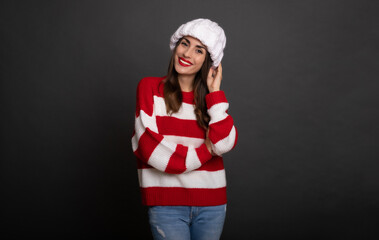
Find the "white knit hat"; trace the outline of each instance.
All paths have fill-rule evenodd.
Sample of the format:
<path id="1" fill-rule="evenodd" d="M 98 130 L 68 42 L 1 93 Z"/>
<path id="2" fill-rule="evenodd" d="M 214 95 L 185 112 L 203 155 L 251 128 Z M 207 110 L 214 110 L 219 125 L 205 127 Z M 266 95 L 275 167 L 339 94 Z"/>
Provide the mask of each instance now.
<path id="1" fill-rule="evenodd" d="M 226 37 L 224 32 L 222 28 L 216 23 L 208 19 L 199 18 L 186 23 L 180 26 L 177 30 L 172 36 L 170 40 L 170 49 L 173 50 L 181 37 L 187 36 L 191 36 L 196 38 L 202 42 L 206 46 L 209 53 L 213 62 L 213 66 L 217 67 L 221 61 L 223 57 L 223 51 L 225 47 L 226 41 Z"/>

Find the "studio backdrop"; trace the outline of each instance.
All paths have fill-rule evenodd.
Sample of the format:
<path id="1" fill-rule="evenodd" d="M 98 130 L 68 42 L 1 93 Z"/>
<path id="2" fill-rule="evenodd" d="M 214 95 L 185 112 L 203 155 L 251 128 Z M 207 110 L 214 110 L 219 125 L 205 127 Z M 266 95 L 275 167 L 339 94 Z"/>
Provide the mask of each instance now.
<path id="1" fill-rule="evenodd" d="M 327 239 L 378 239 L 379 189 L 378 165 L 379 110 L 379 5 L 377 1 L 318 1 L 314 0 L 284 1 L 84 1 L 0 1 L 1 46 L 0 57 L 0 81 L 1 150 L 0 154 L 1 220 L 0 228 L 2 239 L 29 237 L 60 237 L 79 236 L 124 237 L 128 239 L 151 239 L 146 209 L 141 203 L 135 159 L 131 145 L 134 123 L 136 88 L 140 79 L 149 76 L 165 76 L 170 58 L 169 39 L 179 25 L 196 18 L 208 18 L 220 24 L 227 36 L 223 67 L 222 87 L 230 103 L 229 113 L 233 117 L 239 136 L 235 149 L 224 155 L 227 178 L 228 200 L 227 215 L 222 239 Z"/>

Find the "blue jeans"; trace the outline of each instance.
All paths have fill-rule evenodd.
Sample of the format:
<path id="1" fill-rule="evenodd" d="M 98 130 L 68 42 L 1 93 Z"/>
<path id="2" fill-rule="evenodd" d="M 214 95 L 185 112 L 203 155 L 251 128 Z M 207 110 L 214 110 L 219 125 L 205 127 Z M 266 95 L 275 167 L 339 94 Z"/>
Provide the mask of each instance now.
<path id="1" fill-rule="evenodd" d="M 226 213 L 226 203 L 225 205 L 201 207 L 181 206 L 153 206 L 148 209 L 149 220 L 152 233 L 155 240 L 167 239 L 170 240 L 215 240 L 220 238 L 222 231 Z"/>

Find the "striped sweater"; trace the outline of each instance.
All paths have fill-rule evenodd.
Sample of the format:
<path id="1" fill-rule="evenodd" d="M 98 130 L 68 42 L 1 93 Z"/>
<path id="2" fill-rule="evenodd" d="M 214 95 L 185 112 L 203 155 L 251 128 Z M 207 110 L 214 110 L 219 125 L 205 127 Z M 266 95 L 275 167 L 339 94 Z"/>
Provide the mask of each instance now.
<path id="1" fill-rule="evenodd" d="M 182 92 L 183 100 L 180 110 L 168 116 L 163 95 L 163 83 L 164 77 L 148 77 L 143 79 L 138 83 L 135 120 L 135 127 L 132 139 L 132 147 L 137 160 L 138 175 L 143 204 L 148 206 L 159 205 L 212 206 L 226 204 L 226 184 L 225 171 L 223 163 L 222 154 L 228 152 L 235 146 L 237 139 L 237 132 L 231 116 L 226 113 L 229 105 L 222 90 L 207 94 L 205 98 L 210 118 L 209 129 L 209 138 L 212 144 L 212 151 L 218 156 L 212 156 L 204 143 L 206 132 L 197 123 L 194 111 L 194 92 Z"/>

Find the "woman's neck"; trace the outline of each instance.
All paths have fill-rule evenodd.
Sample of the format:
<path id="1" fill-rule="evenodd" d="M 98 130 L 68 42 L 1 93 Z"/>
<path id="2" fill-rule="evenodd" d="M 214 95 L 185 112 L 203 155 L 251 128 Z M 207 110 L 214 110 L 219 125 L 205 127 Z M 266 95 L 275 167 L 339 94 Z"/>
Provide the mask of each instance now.
<path id="1" fill-rule="evenodd" d="M 195 76 L 193 76 L 179 75 L 178 78 L 179 83 L 182 91 L 185 92 L 191 92 L 193 89 L 193 84 Z"/>

